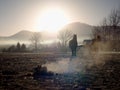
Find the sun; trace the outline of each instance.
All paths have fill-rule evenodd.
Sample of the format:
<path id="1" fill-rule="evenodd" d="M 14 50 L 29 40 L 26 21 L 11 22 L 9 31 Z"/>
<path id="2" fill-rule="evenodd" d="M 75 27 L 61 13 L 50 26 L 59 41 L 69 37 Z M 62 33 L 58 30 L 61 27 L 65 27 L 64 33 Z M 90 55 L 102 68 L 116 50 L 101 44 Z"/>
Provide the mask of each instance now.
<path id="1" fill-rule="evenodd" d="M 68 23 L 68 20 L 65 14 L 62 10 L 58 9 L 50 9 L 46 10 L 43 12 L 42 13 L 40 16 L 40 18 L 38 20 L 38 25 L 37 26 L 40 31 L 44 31 L 42 30 L 46 31 L 51 32 L 56 32 L 62 28 L 62 27 Z"/>

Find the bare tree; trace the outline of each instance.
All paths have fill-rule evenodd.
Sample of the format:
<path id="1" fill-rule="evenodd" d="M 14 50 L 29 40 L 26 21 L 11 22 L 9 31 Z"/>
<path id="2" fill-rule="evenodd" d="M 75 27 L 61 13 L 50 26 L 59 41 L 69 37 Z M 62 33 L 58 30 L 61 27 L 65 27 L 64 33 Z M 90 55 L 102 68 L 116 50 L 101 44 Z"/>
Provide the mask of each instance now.
<path id="1" fill-rule="evenodd" d="M 96 39 L 96 36 L 101 36 L 99 37 L 103 40 L 107 40 L 106 41 L 111 43 L 108 44 L 111 44 L 111 49 L 115 47 L 115 45 L 119 46 L 116 44 L 119 44 L 120 38 L 120 10 L 115 10 L 115 9 L 111 11 L 110 15 L 106 18 L 105 17 L 101 25 L 96 27 L 94 27 L 93 31 L 92 35 L 93 33 L 93 39 Z"/>
<path id="2" fill-rule="evenodd" d="M 21 51 L 24 52 L 26 51 L 26 45 L 23 43 L 21 46 Z"/>
<path id="3" fill-rule="evenodd" d="M 33 33 L 33 34 L 30 39 L 31 43 L 33 47 L 36 52 L 38 51 L 38 47 L 41 41 L 41 34 L 37 32 Z"/>
<path id="4" fill-rule="evenodd" d="M 68 43 L 70 39 L 71 39 L 73 34 L 72 33 L 71 31 L 66 29 L 67 30 L 61 30 L 58 35 L 58 38 L 60 42 L 59 41 L 60 46 L 63 50 L 64 51 L 66 52 L 67 50 Z"/>
<path id="5" fill-rule="evenodd" d="M 21 49 L 21 44 L 18 42 L 16 46 L 17 51 L 19 52 Z"/>
<path id="6" fill-rule="evenodd" d="M 112 10 L 110 16 L 108 18 L 108 24 L 111 26 L 115 27 L 120 25 L 120 10 L 114 10 L 116 9 Z"/>
<path id="7" fill-rule="evenodd" d="M 111 26 L 112 32 L 111 31 L 112 35 L 112 38 L 115 40 L 120 40 L 120 10 L 113 10 L 110 15 L 108 19 L 109 21 L 109 25 Z"/>

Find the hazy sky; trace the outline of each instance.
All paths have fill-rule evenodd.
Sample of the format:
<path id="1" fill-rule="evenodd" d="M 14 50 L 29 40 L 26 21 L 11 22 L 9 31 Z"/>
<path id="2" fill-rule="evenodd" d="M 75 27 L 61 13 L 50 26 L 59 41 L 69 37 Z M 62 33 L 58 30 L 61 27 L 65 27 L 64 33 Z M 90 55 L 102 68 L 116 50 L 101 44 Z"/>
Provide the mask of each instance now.
<path id="1" fill-rule="evenodd" d="M 13 34 L 21 30 L 29 30 L 33 31 L 37 29 L 36 28 L 38 24 L 38 20 L 43 11 L 47 8 L 58 8 L 62 10 L 69 21 L 70 22 L 75 22 L 77 21 L 85 23 L 92 25 L 98 25 L 102 20 L 102 19 L 110 13 L 112 9 L 119 8 L 120 6 L 120 0 L 0 0 L 0 36 L 5 36 Z"/>

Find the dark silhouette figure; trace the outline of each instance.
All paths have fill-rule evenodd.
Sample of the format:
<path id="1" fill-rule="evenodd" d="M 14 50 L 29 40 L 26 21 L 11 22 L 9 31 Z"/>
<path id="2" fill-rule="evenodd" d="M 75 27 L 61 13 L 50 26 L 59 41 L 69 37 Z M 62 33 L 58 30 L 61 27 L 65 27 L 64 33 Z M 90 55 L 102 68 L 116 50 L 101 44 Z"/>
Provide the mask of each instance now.
<path id="1" fill-rule="evenodd" d="M 72 52 L 72 56 L 76 56 L 77 43 L 77 36 L 78 35 L 74 34 L 73 39 L 69 41 L 69 46 Z"/>

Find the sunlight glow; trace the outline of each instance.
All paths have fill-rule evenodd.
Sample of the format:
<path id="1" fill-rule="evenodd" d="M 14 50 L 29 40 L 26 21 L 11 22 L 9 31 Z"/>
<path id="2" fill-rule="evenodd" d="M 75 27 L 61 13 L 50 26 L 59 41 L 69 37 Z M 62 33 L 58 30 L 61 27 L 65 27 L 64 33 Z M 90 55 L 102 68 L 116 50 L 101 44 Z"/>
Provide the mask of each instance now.
<path id="1" fill-rule="evenodd" d="M 44 10 L 40 16 L 39 20 L 38 18 L 38 22 L 37 29 L 38 27 L 39 31 L 44 31 L 42 30 L 46 31 L 51 32 L 56 32 L 62 28 L 62 27 L 68 23 L 68 19 L 67 19 L 65 14 L 62 10 L 58 9 L 46 9 L 48 10 Z"/>

